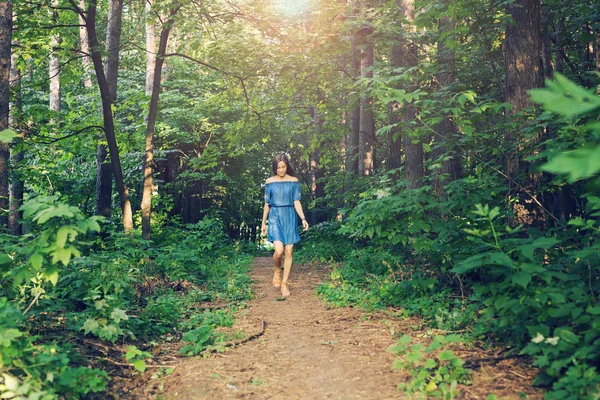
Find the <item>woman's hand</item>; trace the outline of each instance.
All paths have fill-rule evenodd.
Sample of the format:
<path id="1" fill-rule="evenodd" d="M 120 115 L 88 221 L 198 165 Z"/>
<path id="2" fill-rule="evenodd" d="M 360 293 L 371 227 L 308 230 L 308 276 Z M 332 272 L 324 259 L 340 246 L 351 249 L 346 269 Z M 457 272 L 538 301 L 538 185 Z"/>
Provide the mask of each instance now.
<path id="1" fill-rule="evenodd" d="M 267 227 L 266 223 L 263 222 L 261 226 L 261 234 L 264 236 L 268 235 L 267 234 Z"/>
<path id="2" fill-rule="evenodd" d="M 309 229 L 309 225 L 306 219 L 304 219 L 303 218 L 302 223 L 304 229 L 302 230 L 307 231 Z"/>

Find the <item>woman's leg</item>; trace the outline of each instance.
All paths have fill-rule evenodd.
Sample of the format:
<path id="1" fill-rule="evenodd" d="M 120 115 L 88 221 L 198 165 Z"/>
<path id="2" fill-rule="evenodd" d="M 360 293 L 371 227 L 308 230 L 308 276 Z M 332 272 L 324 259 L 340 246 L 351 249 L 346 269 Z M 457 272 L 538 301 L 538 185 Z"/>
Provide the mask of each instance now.
<path id="1" fill-rule="evenodd" d="M 280 287 L 281 283 L 281 268 L 282 260 L 284 252 L 284 244 L 280 241 L 273 241 L 274 248 L 274 252 L 273 256 L 274 262 L 274 270 L 273 285 L 276 287 Z"/>
<path id="2" fill-rule="evenodd" d="M 285 246 L 284 251 L 285 252 L 284 267 L 283 277 L 281 283 L 281 290 L 283 296 L 289 296 L 290 294 L 289 289 L 287 285 L 288 278 L 291 270 L 293 258 L 293 249 L 294 245 L 290 244 Z"/>

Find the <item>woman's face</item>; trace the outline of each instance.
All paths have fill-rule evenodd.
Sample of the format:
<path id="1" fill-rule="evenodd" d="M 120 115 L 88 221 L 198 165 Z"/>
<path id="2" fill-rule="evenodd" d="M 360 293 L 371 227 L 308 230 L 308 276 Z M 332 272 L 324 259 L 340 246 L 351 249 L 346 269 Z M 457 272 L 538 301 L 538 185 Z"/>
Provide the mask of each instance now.
<path id="1" fill-rule="evenodd" d="M 284 177 L 286 174 L 287 170 L 287 166 L 285 162 L 283 161 L 279 161 L 277 165 L 277 175 L 280 177 Z"/>

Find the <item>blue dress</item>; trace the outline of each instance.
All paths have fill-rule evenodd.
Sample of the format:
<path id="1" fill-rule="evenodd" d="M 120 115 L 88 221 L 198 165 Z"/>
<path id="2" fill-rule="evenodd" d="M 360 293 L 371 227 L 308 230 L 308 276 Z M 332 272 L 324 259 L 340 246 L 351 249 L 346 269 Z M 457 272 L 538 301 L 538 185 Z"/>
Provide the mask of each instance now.
<path id="1" fill-rule="evenodd" d="M 301 200 L 300 186 L 298 181 L 274 181 L 266 184 L 265 191 L 265 203 L 268 203 L 270 208 L 268 219 L 268 240 L 271 242 L 280 241 L 285 245 L 297 243 L 300 239 L 298 231 L 298 221 L 296 212 L 294 208 L 294 201 Z"/>

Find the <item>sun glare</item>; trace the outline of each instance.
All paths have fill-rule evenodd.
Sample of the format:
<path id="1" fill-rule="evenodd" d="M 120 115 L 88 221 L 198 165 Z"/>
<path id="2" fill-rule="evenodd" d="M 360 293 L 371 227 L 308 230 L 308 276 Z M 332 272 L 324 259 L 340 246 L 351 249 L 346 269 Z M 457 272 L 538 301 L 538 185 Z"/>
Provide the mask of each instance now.
<path id="1" fill-rule="evenodd" d="M 273 3 L 276 9 L 282 14 L 288 17 L 296 16 L 304 13 L 308 11 L 310 7 L 311 0 L 274 0 Z"/>

